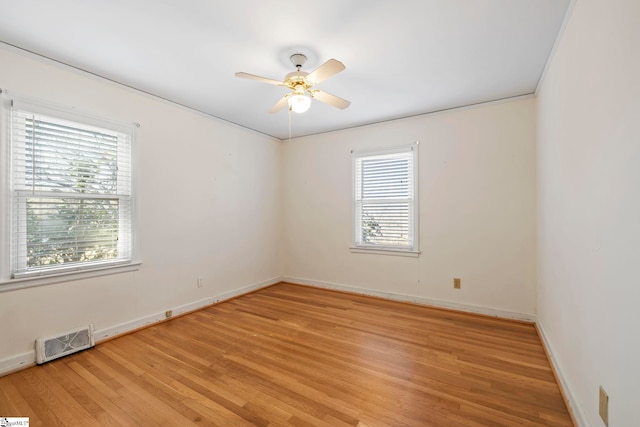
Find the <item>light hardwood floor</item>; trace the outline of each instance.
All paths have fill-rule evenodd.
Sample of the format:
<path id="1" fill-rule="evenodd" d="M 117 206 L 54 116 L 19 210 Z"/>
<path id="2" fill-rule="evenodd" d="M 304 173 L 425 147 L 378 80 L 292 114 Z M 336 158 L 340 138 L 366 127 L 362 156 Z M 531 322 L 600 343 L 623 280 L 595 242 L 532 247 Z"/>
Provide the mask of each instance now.
<path id="1" fill-rule="evenodd" d="M 95 348 L 0 378 L 0 416 L 29 416 L 32 426 L 253 426 L 569 426 L 573 425 L 533 325 L 282 283 L 98 345 Z"/>

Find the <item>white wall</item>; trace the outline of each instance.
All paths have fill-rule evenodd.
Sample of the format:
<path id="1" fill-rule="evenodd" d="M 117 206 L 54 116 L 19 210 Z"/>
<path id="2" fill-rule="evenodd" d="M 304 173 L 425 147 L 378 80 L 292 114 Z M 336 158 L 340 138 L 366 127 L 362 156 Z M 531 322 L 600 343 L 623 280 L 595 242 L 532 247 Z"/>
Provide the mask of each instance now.
<path id="1" fill-rule="evenodd" d="M 603 385 L 610 397 L 609 410 L 610 426 L 629 427 L 640 425 L 640 288 L 637 274 L 640 258 L 640 5 L 637 0 L 578 0 L 539 91 L 538 106 L 538 167 L 539 281 L 538 298 L 539 322 L 547 338 L 582 426 L 604 426 L 598 415 L 598 386 Z"/>
<path id="2" fill-rule="evenodd" d="M 245 288 L 278 281 L 281 275 L 281 260 L 278 250 L 281 233 L 281 146 L 280 142 L 81 72 L 37 58 L 0 44 L 0 88 L 110 118 L 138 122 L 142 125 L 137 131 L 139 158 L 140 242 L 143 263 L 139 271 L 0 293 L 0 371 L 32 355 L 34 339 L 91 323 L 99 330 L 118 331 L 135 324 L 135 320 L 163 313 L 167 309 L 201 302 Z M 204 287 L 196 288 L 196 276 L 204 277 Z M 1 236 L 1 245 L 8 245 L 8 236 Z"/>
<path id="3" fill-rule="evenodd" d="M 297 139 L 284 143 L 284 203 L 285 229 L 284 240 L 285 278 L 293 281 L 387 296 L 403 295 L 420 302 L 434 302 L 471 309 L 476 305 L 485 312 L 499 311 L 532 318 L 535 311 L 536 256 L 535 251 L 535 99 L 523 99 L 411 118 Z M 419 140 L 420 244 L 420 258 L 350 253 L 352 180 L 351 150 L 407 144 Z M 453 290 L 453 277 L 462 278 L 462 290 Z"/>

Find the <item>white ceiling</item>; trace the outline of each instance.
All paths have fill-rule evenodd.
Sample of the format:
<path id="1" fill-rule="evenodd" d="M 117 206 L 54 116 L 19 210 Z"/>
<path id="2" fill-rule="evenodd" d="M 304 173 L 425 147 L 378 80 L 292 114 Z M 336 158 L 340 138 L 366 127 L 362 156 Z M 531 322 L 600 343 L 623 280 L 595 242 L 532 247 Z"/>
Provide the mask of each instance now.
<path id="1" fill-rule="evenodd" d="M 319 84 L 317 88 L 350 100 L 351 106 L 343 111 L 314 100 L 308 113 L 292 115 L 292 136 L 307 135 L 533 93 L 541 76 L 570 0 L 279 0 L 275 1 L 255 0 L 91 0 L 0 0 L 0 41 L 52 59 L 280 139 L 288 138 L 288 110 L 273 114 L 266 111 L 288 91 L 284 88 L 234 77 L 234 73 L 241 71 L 279 80 L 294 68 L 289 61 L 290 54 L 301 52 L 309 58 L 302 71 L 310 71 L 332 57 L 344 62 L 346 70 Z"/>

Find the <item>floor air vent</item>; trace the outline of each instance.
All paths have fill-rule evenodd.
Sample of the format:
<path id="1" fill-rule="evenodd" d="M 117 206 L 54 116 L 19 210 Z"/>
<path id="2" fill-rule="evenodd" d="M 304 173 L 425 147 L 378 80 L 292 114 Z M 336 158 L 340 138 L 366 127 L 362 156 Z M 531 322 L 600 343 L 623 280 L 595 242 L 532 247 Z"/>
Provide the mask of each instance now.
<path id="1" fill-rule="evenodd" d="M 86 326 L 77 330 L 67 332 L 54 337 L 40 338 L 36 340 L 36 360 L 38 365 L 94 346 L 93 325 Z"/>

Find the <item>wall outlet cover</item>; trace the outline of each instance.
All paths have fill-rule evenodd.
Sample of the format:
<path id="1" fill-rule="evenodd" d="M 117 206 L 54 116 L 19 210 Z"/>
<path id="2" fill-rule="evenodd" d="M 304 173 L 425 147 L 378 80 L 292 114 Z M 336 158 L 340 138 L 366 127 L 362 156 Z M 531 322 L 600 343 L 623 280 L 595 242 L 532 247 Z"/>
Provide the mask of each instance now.
<path id="1" fill-rule="evenodd" d="M 609 425 L 608 420 L 608 403 L 609 399 L 608 395 L 601 385 L 599 388 L 599 414 L 603 421 L 606 427 Z"/>

